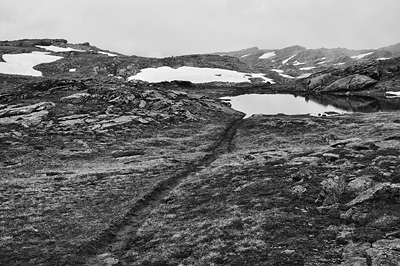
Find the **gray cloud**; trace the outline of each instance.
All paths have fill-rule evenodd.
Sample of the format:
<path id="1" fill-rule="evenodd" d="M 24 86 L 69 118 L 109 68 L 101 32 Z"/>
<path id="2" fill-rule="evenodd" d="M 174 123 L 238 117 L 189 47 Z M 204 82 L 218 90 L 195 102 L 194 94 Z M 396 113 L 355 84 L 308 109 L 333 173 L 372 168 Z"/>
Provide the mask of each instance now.
<path id="1" fill-rule="evenodd" d="M 397 12 L 400 8 L 400 1 L 396 0 L 243 0 L 83 0 L 0 0 L 0 39 L 41 38 L 65 38 L 74 43 L 87 41 L 99 47 L 127 54 L 147 56 L 164 56 L 233 50 L 256 46 L 263 48 L 280 48 L 291 45 L 298 44 L 309 48 L 330 47 L 344 47 L 356 49 L 382 47 L 400 42 L 400 25 L 397 21 Z"/>

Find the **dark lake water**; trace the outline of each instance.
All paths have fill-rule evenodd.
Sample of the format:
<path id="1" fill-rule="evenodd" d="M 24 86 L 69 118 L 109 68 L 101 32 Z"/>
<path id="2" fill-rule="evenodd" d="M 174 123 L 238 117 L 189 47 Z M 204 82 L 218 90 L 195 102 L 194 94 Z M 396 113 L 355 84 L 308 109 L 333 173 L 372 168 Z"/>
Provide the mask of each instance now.
<path id="1" fill-rule="evenodd" d="M 254 114 L 267 114 L 272 115 L 281 113 L 289 115 L 302 114 L 307 114 L 319 116 L 329 114 L 332 112 L 340 113 L 359 112 L 400 111 L 400 97 L 386 96 L 377 97 L 367 96 L 324 95 L 326 94 L 302 96 L 297 96 L 290 94 L 242 94 L 244 95 L 222 97 L 221 99 L 230 102 L 233 108 L 246 114 L 246 118 Z"/>
<path id="2" fill-rule="evenodd" d="M 336 107 L 330 104 L 325 104 L 317 102 L 301 96 L 296 96 L 289 94 L 246 94 L 230 97 L 223 97 L 220 99 L 228 101 L 231 103 L 233 109 L 246 113 L 246 118 L 254 114 L 266 114 L 273 115 L 281 113 L 288 115 L 304 114 L 319 115 L 329 112 L 343 113 L 348 112 L 344 109 Z"/>

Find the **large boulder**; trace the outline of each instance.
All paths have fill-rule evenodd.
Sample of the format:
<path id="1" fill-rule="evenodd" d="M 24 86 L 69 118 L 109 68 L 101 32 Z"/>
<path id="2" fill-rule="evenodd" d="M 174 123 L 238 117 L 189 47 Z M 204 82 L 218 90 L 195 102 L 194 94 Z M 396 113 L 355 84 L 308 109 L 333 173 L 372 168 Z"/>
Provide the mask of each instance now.
<path id="1" fill-rule="evenodd" d="M 346 91 L 346 92 L 363 90 L 377 83 L 377 80 L 374 79 L 367 76 L 358 74 L 354 74 L 340 79 L 326 86 L 319 90 L 319 92 L 333 92 Z"/>

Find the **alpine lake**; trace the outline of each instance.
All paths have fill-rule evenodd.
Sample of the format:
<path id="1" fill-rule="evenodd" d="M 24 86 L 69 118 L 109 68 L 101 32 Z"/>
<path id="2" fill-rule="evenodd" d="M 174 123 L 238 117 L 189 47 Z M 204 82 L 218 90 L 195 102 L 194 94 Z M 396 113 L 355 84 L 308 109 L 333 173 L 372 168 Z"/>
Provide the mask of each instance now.
<path id="1" fill-rule="evenodd" d="M 220 100 L 230 103 L 231 107 L 246 114 L 244 118 L 259 114 L 268 115 L 276 115 L 278 114 L 293 115 L 331 116 L 345 113 L 362 112 L 398 111 L 400 108 L 400 97 L 385 97 L 333 95 L 313 95 L 301 96 L 289 94 L 260 94 L 254 93 L 252 94 L 245 94 L 234 96 L 229 96 L 221 97 Z"/>

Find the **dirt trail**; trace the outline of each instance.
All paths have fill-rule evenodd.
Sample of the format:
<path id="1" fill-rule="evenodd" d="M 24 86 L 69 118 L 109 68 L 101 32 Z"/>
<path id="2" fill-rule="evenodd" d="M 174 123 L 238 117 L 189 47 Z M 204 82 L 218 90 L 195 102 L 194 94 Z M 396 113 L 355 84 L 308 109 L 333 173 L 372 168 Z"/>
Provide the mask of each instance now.
<path id="1" fill-rule="evenodd" d="M 129 212 L 123 221 L 118 224 L 114 224 L 94 241 L 86 245 L 81 248 L 80 255 L 88 258 L 85 265 L 90 266 L 119 265 L 124 265 L 117 262 L 119 256 L 126 248 L 129 240 L 146 220 L 151 211 L 161 204 L 163 198 L 167 196 L 173 189 L 189 176 L 194 174 L 205 168 L 215 161 L 219 156 L 232 150 L 232 142 L 237 130 L 243 122 L 242 118 L 235 120 L 229 124 L 220 138 L 210 149 L 208 154 L 201 160 L 194 164 L 189 162 L 185 170 L 179 171 L 168 179 L 156 185 L 153 190 L 148 193 L 136 203 Z M 130 246 L 136 243 L 129 243 Z"/>

